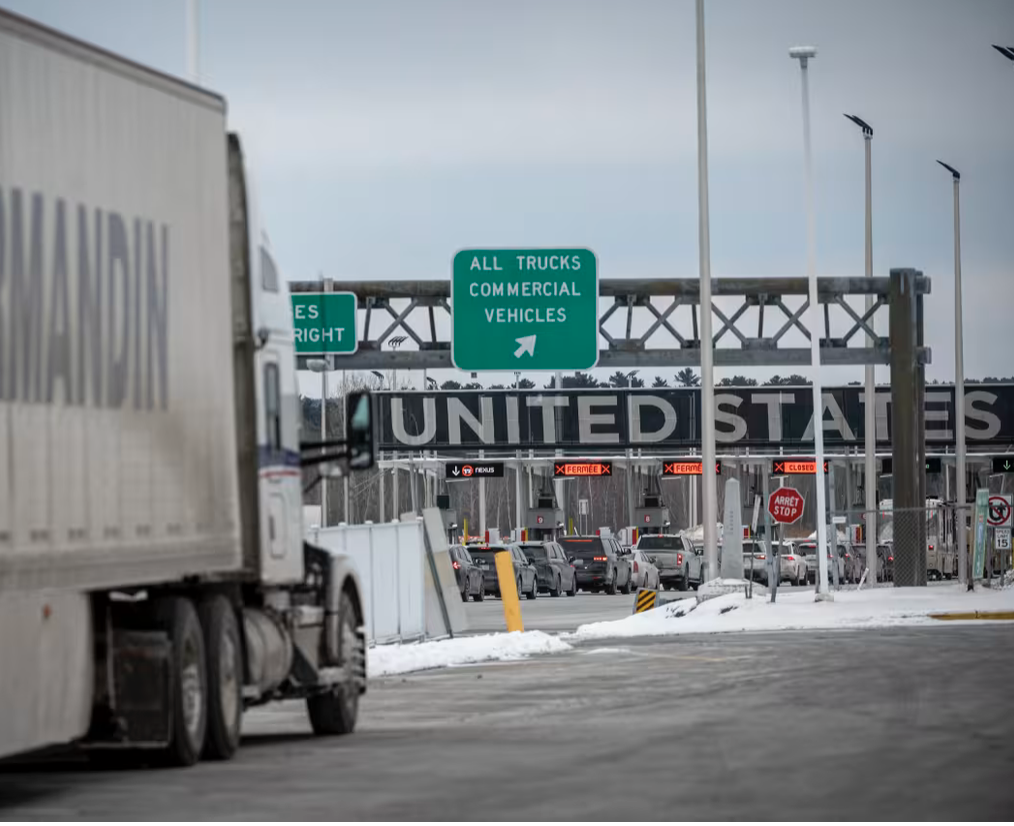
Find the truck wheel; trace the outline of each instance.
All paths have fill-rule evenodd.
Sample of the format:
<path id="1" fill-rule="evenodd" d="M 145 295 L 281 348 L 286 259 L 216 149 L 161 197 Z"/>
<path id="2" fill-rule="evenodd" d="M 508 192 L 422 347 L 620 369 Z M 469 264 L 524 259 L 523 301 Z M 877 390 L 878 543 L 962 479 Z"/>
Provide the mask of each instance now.
<path id="1" fill-rule="evenodd" d="M 561 579 L 559 575 L 557 575 L 554 581 L 555 585 L 555 588 L 549 588 L 549 595 L 552 597 L 559 597 L 562 592 L 562 586 Z"/>
<path id="2" fill-rule="evenodd" d="M 532 600 L 536 599 L 538 594 L 538 585 L 537 578 L 533 577 L 532 586 L 530 592 L 526 596 L 527 599 Z"/>
<path id="3" fill-rule="evenodd" d="M 678 591 L 686 591 L 688 588 L 688 569 L 684 569 L 682 576 L 678 581 L 677 585 Z"/>
<path id="4" fill-rule="evenodd" d="M 200 619 L 204 630 L 208 684 L 208 697 L 207 732 L 204 753 L 205 758 L 224 760 L 231 758 L 239 746 L 243 708 L 242 701 L 242 679 L 243 671 L 242 646 L 237 618 L 234 609 L 226 597 L 218 595 L 200 603 Z"/>
<path id="5" fill-rule="evenodd" d="M 605 590 L 606 594 L 613 595 L 617 593 L 616 581 L 617 575 L 614 570 L 612 581 L 605 586 Z"/>
<path id="6" fill-rule="evenodd" d="M 484 587 L 480 587 L 477 593 L 474 595 L 473 600 L 476 602 L 482 602 L 484 599 Z"/>
<path id="7" fill-rule="evenodd" d="M 197 762 L 204 746 L 207 727 L 208 689 L 205 649 L 200 619 L 192 601 L 184 596 L 161 599 L 156 608 L 156 616 L 159 626 L 168 633 L 171 645 L 171 678 L 173 682 L 171 701 L 170 741 L 162 756 L 167 763 L 180 766 L 190 766 Z"/>
<path id="8" fill-rule="evenodd" d="M 577 594 L 578 590 L 576 575 L 572 579 L 572 585 L 571 589 L 567 591 L 567 595 L 574 598 Z"/>
<path id="9" fill-rule="evenodd" d="M 327 688 L 324 692 L 308 697 L 306 701 L 308 714 L 313 732 L 317 735 L 340 735 L 350 733 L 354 730 L 358 712 L 359 690 L 356 680 L 357 656 L 365 656 L 365 651 L 360 651 L 360 640 L 357 631 L 358 622 L 350 599 L 344 594 L 339 609 L 339 632 L 341 640 L 341 662 L 338 667 L 344 671 L 342 681 Z"/>
<path id="10" fill-rule="evenodd" d="M 632 585 L 629 576 L 627 582 L 620 589 L 621 593 L 627 595 L 631 593 L 632 589 Z"/>

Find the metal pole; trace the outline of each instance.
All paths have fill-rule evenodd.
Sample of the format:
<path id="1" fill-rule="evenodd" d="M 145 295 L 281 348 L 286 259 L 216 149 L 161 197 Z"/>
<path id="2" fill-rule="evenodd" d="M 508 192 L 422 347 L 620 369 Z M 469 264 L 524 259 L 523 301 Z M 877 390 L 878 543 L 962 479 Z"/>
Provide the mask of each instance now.
<path id="1" fill-rule="evenodd" d="M 865 486 L 866 536 L 876 535 L 876 443 L 875 366 L 867 365 L 865 371 L 866 404 L 865 409 Z M 864 130 L 866 189 L 865 225 L 866 262 L 866 277 L 873 278 L 872 233 L 872 188 L 871 161 L 872 129 Z M 872 547 L 867 540 L 867 555 L 870 581 L 875 583 L 877 560 L 875 541 Z M 868 293 L 866 297 L 866 309 L 867 313 L 873 307 L 874 297 Z M 868 342 L 871 347 L 876 343 L 874 337 L 868 333 Z M 871 317 L 870 326 L 875 329 Z"/>
<path id="2" fill-rule="evenodd" d="M 348 411 L 347 403 L 348 389 L 346 382 L 346 371 L 342 370 L 342 391 L 343 411 L 342 426 L 343 438 L 348 439 L 348 434 L 346 431 Z M 352 524 L 352 520 L 350 510 L 350 480 L 348 475 L 345 475 L 343 482 L 344 517 L 347 524 Z"/>
<path id="3" fill-rule="evenodd" d="M 329 393 L 328 378 L 331 365 L 330 357 L 326 356 L 327 365 L 321 373 L 321 414 L 320 435 L 321 441 L 326 441 L 328 437 L 327 430 L 327 401 Z M 324 478 L 320 482 L 321 492 L 321 528 L 326 527 L 328 523 L 328 479 Z M 323 292 L 330 292 L 332 287 L 332 280 L 326 277 L 323 281 Z"/>
<path id="4" fill-rule="evenodd" d="M 411 506 L 413 515 L 419 515 L 418 501 L 417 480 L 416 464 L 412 461 L 412 457 L 410 453 L 409 458 L 408 472 L 409 476 Z"/>
<path id="5" fill-rule="evenodd" d="M 393 483 L 392 488 L 392 519 L 399 519 L 401 514 L 400 489 L 400 474 L 399 469 L 396 464 L 392 468 Z M 393 455 L 396 463 L 399 454 L 396 451 Z"/>
<path id="6" fill-rule="evenodd" d="M 627 526 L 633 526 L 634 522 L 634 503 L 633 482 L 632 449 L 627 448 L 626 453 L 627 462 L 625 478 Z"/>
<path id="7" fill-rule="evenodd" d="M 964 515 L 964 508 L 967 502 L 966 479 L 966 449 L 963 350 L 963 327 L 960 238 L 960 210 L 959 195 L 960 173 L 951 169 L 953 176 L 954 221 L 954 264 L 955 272 L 954 295 L 955 325 L 955 366 L 956 458 L 956 497 L 959 509 L 959 518 L 957 522 L 957 541 L 959 550 L 959 582 L 968 581 L 967 560 L 964 551 L 966 540 L 966 525 Z"/>
<path id="8" fill-rule="evenodd" d="M 479 514 L 480 536 L 484 536 L 487 527 L 486 522 L 486 497 L 485 478 L 480 475 L 478 484 L 479 504 Z M 484 457 L 484 451 L 480 450 L 478 455 L 480 462 Z"/>
<path id="9" fill-rule="evenodd" d="M 186 11 L 187 43 L 187 70 L 188 80 L 195 85 L 199 85 L 200 81 L 199 29 L 199 0 L 187 0 Z"/>
<path id="10" fill-rule="evenodd" d="M 556 506 L 565 511 L 564 496 L 564 479 L 554 479 L 553 486 L 556 502 Z M 562 409 L 557 407 L 554 411 L 557 444 L 561 442 L 563 431 L 563 413 Z M 554 378 L 554 392 L 559 395 L 562 391 L 562 371 L 555 371 Z M 562 456 L 562 450 L 558 449 L 554 452 L 556 456 Z"/>
<path id="11" fill-rule="evenodd" d="M 383 524 L 386 520 L 386 504 L 385 479 L 386 471 L 383 467 L 379 467 L 379 523 Z M 378 457 L 383 461 L 383 453 L 381 452 Z"/>
<path id="12" fill-rule="evenodd" d="M 700 291 L 701 402 L 703 527 L 705 558 L 709 571 L 718 571 L 717 536 L 717 480 L 715 470 L 716 456 L 712 323 L 707 135 L 706 74 L 704 12 L 704 0 L 696 0 L 697 104 Z"/>
<path id="13" fill-rule="evenodd" d="M 768 502 L 770 494 L 769 487 L 769 475 L 766 469 L 762 468 L 763 481 L 762 482 L 762 494 L 763 496 L 762 507 L 764 511 L 764 542 L 769 559 L 774 550 L 774 542 L 772 539 L 772 532 L 771 517 L 768 508 Z M 774 583 L 768 583 L 771 587 L 771 601 L 773 604 L 776 600 L 778 582 L 776 576 Z"/>
<path id="14" fill-rule="evenodd" d="M 816 49 L 805 47 L 790 50 L 790 56 L 800 60 L 801 77 L 805 183 L 805 197 L 807 220 L 807 276 L 809 284 L 809 323 L 811 354 L 811 369 L 813 404 L 813 426 L 816 466 L 815 470 L 817 518 L 818 584 L 818 593 L 827 593 L 827 550 L 826 509 L 823 466 L 824 454 L 823 425 L 823 407 L 820 368 L 820 340 L 821 316 L 818 300 L 816 265 L 816 248 L 809 97 L 808 60 L 816 55 Z"/>
<path id="15" fill-rule="evenodd" d="M 835 472 L 833 461 L 829 463 L 827 479 L 829 497 L 828 498 L 828 519 L 830 523 L 830 532 L 829 543 L 832 563 L 832 578 L 834 590 L 840 590 L 839 557 L 838 552 L 837 527 L 834 523 L 836 507 Z"/>
<path id="16" fill-rule="evenodd" d="M 522 455 L 519 449 L 516 453 L 517 463 L 515 477 L 516 513 L 515 526 L 519 533 L 523 526 L 522 491 L 522 475 L 523 471 L 522 464 Z"/>

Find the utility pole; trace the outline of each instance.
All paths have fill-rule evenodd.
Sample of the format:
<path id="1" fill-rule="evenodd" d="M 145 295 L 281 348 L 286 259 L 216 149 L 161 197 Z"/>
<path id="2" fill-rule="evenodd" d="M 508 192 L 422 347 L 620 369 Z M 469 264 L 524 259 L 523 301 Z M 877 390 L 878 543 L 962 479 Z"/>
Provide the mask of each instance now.
<path id="1" fill-rule="evenodd" d="M 815 469 L 819 579 L 818 594 L 827 594 L 827 549 L 826 506 L 824 484 L 823 406 L 820 369 L 820 316 L 816 270 L 816 249 L 809 96 L 808 63 L 817 54 L 814 46 L 792 47 L 789 51 L 790 58 L 799 59 L 801 73 L 806 215 L 807 219 L 807 276 L 809 287 L 809 319 L 811 354 L 811 374 L 813 398 L 813 427 L 816 465 Z"/>
<path id="2" fill-rule="evenodd" d="M 696 0 L 697 107 L 700 291 L 701 402 L 702 442 L 702 509 L 705 558 L 709 572 L 718 572 L 717 495 L 714 388 L 712 315 L 707 138 L 706 76 L 704 12 L 704 0 Z"/>
<path id="3" fill-rule="evenodd" d="M 953 184 L 954 258 L 955 365 L 955 410 L 956 496 L 957 506 L 956 533 L 959 561 L 958 574 L 960 582 L 967 582 L 969 578 L 967 568 L 965 508 L 967 502 L 966 479 L 966 451 L 963 352 L 963 323 L 961 277 L 960 232 L 960 206 L 959 195 L 960 173 L 948 164 L 938 160 L 938 163 L 952 174 Z"/>
<path id="4" fill-rule="evenodd" d="M 865 515 L 864 523 L 870 582 L 876 582 L 876 568 L 877 564 L 876 547 L 876 440 L 875 370 L 874 365 L 868 364 L 865 369 Z M 873 278 L 872 227 L 872 172 L 871 155 L 873 128 L 858 116 L 846 114 L 847 118 L 861 128 L 864 137 L 865 151 L 865 272 L 867 278 Z M 866 314 L 875 306 L 873 294 L 867 294 L 865 301 Z M 877 339 L 869 332 L 866 339 L 871 347 L 875 346 Z M 871 316 L 868 322 L 872 330 L 875 322 Z"/>

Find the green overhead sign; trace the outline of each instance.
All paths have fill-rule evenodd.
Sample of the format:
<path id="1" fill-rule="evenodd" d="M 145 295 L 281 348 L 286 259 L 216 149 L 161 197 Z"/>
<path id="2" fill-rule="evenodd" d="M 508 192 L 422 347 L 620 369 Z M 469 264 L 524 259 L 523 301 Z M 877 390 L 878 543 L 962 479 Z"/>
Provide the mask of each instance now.
<path id="1" fill-rule="evenodd" d="M 358 345 L 356 325 L 357 307 L 357 298 L 354 293 L 340 292 L 315 293 L 291 293 L 294 322 L 295 345 L 297 355 L 309 356 L 318 355 L 348 355 L 356 352 Z"/>
<path id="2" fill-rule="evenodd" d="M 557 370 L 585 370 L 595 366 L 598 359 L 598 274 L 595 254 L 587 249 L 465 249 L 454 256 L 451 289 L 452 311 L 452 362 L 456 368 L 469 371 Z"/>

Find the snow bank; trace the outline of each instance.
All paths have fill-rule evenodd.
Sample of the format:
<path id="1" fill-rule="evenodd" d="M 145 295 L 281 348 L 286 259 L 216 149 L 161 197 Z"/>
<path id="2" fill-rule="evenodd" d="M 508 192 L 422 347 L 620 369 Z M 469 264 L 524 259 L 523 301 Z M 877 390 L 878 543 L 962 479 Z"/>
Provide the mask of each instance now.
<path id="1" fill-rule="evenodd" d="M 815 602 L 813 591 L 780 593 L 774 605 L 765 596 L 747 600 L 742 592 L 726 594 L 698 604 L 692 600 L 683 600 L 619 620 L 586 624 L 564 638 L 574 641 L 674 634 L 811 629 L 862 628 L 936 623 L 929 615 L 933 613 L 954 612 L 1014 610 L 1014 591 L 991 591 L 981 588 L 969 594 L 962 584 L 928 588 L 879 588 L 862 591 L 843 591 L 835 593 L 833 602 Z"/>
<path id="2" fill-rule="evenodd" d="M 540 631 L 500 633 L 410 644 L 380 645 L 369 650 L 367 660 L 368 676 L 376 677 L 449 666 L 498 660 L 517 660 L 534 654 L 557 653 L 571 649 L 570 645 L 559 638 Z"/>

